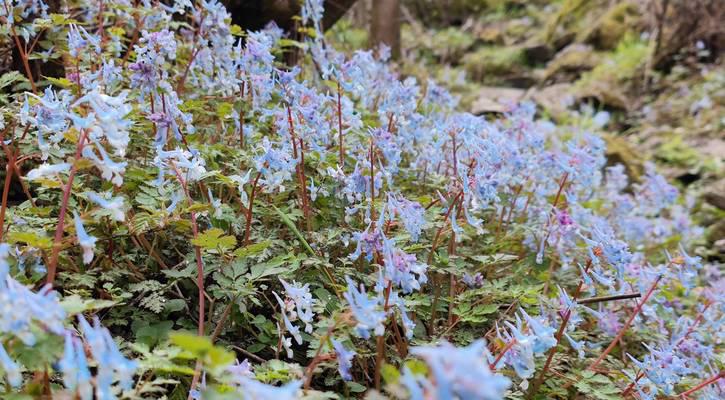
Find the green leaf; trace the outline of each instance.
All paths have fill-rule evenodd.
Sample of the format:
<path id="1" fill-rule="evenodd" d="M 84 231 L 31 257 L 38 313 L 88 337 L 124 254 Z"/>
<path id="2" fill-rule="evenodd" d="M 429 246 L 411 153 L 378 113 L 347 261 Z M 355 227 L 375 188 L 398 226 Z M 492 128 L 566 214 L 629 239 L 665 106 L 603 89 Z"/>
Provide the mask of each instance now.
<path id="1" fill-rule="evenodd" d="M 168 312 L 166 313 L 174 312 L 182 310 L 186 307 L 186 301 L 183 299 L 172 299 L 165 302 L 165 306 L 164 311 Z"/>
<path id="2" fill-rule="evenodd" d="M 233 110 L 233 104 L 228 102 L 221 102 L 223 103 L 219 103 L 216 111 L 216 115 L 220 118 L 225 118 L 230 115 Z"/>
<path id="3" fill-rule="evenodd" d="M 117 302 L 111 300 L 89 299 L 82 299 L 79 295 L 73 295 L 64 297 L 60 303 L 61 306 L 67 313 L 72 315 L 88 311 L 101 309 L 111 307 L 117 304 Z"/>
<path id="4" fill-rule="evenodd" d="M 366 391 L 368 388 L 356 382 L 350 381 L 345 383 L 349 389 L 351 393 L 362 393 Z"/>
<path id="5" fill-rule="evenodd" d="M 153 345 L 163 340 L 174 325 L 173 321 L 162 321 L 160 322 L 144 326 L 140 328 L 136 331 L 136 337 L 140 342 L 148 344 Z"/>
<path id="6" fill-rule="evenodd" d="M 243 36 L 245 33 L 243 29 L 238 25 L 236 24 L 232 24 L 230 27 L 230 34 L 234 35 L 235 36 Z"/>
<path id="7" fill-rule="evenodd" d="M 297 265 L 290 265 L 290 255 L 282 255 L 272 259 L 267 262 L 258 264 L 251 267 L 249 279 L 252 280 L 257 280 L 270 275 L 276 275 L 287 272 L 291 272 L 296 269 Z"/>
<path id="8" fill-rule="evenodd" d="M 398 382 L 400 378 L 400 373 L 397 368 L 390 364 L 385 363 L 387 364 L 383 364 L 380 370 L 382 377 L 387 384 L 393 384 Z"/>
<path id="9" fill-rule="evenodd" d="M 51 248 L 52 244 L 52 240 L 48 237 L 42 236 L 34 232 L 27 231 L 25 232 L 19 232 L 13 231 L 7 234 L 7 238 L 8 242 L 12 244 L 21 243 L 25 243 L 30 246 L 40 249 L 46 250 Z"/>
<path id="10" fill-rule="evenodd" d="M 208 250 L 214 250 L 219 249 L 223 251 L 230 249 L 236 246 L 236 239 L 234 236 L 224 235 L 224 231 L 218 228 L 212 228 L 199 235 L 194 239 L 192 240 L 192 244 Z"/>
<path id="11" fill-rule="evenodd" d="M 186 332 L 174 332 L 169 335 L 171 343 L 182 349 L 187 351 L 197 357 L 198 357 L 210 351 L 214 347 L 210 339 L 206 337 L 198 336 L 194 334 Z"/>
<path id="12" fill-rule="evenodd" d="M 232 363 L 236 359 L 235 354 L 231 352 L 217 346 L 210 348 L 208 355 L 208 364 L 212 367 L 219 367 L 227 365 Z"/>
<path id="13" fill-rule="evenodd" d="M 16 82 L 22 82 L 25 77 L 17 71 L 13 71 L 3 74 L 0 78 L 0 89 L 4 88 Z"/>
<path id="14" fill-rule="evenodd" d="M 72 82 L 66 78 L 45 77 L 45 79 L 46 79 L 52 83 L 52 84 L 65 89 L 69 88 L 73 86 Z"/>
<path id="15" fill-rule="evenodd" d="M 234 255 L 239 258 L 244 258 L 260 254 L 272 244 L 272 241 L 266 241 L 258 243 L 252 244 L 238 249 L 234 251 Z"/>

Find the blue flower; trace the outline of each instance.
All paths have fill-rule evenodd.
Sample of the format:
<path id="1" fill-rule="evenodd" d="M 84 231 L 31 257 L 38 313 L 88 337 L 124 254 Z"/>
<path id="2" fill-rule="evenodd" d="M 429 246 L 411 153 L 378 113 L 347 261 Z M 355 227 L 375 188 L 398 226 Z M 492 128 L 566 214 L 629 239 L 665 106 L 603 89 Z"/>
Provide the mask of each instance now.
<path id="1" fill-rule="evenodd" d="M 359 336 L 365 339 L 370 337 L 369 331 L 373 329 L 375 336 L 381 336 L 384 332 L 384 322 L 386 318 L 386 314 L 382 309 L 382 303 L 383 299 L 379 296 L 373 298 L 369 298 L 362 284 L 358 287 L 349 277 L 346 277 L 348 288 L 344 295 L 350 306 L 357 323 L 356 330 Z"/>
<path id="2" fill-rule="evenodd" d="M 425 216 L 425 209 L 417 202 L 411 201 L 400 195 L 388 195 L 388 207 L 389 211 L 400 219 L 414 242 L 418 241 L 421 231 L 426 227 L 427 223 Z"/>
<path id="3" fill-rule="evenodd" d="M 119 222 L 123 222 L 125 219 L 125 213 L 123 209 L 124 205 L 124 198 L 119 196 L 117 197 L 112 197 L 111 199 L 107 199 L 94 192 L 85 193 L 89 199 L 107 211 L 111 213 L 112 219 Z"/>
<path id="4" fill-rule="evenodd" d="M 129 360 L 122 355 L 107 329 L 102 327 L 98 318 L 95 318 L 92 327 L 83 316 L 79 315 L 78 318 L 80 329 L 94 359 L 98 364 L 95 383 L 96 389 L 96 396 L 101 400 L 115 399 L 112 388 L 113 383 L 117 382 L 122 389 L 130 389 L 133 382 L 133 377 L 138 366 L 136 361 Z"/>
<path id="5" fill-rule="evenodd" d="M 273 292 L 273 293 L 279 304 L 281 309 L 282 318 L 286 329 L 293 337 L 300 346 L 303 342 L 301 335 L 299 331 L 299 327 L 292 325 L 292 324 L 287 315 L 287 311 L 288 307 L 285 303 L 277 294 Z"/>
<path id="6" fill-rule="evenodd" d="M 264 400 L 268 399 L 283 400 L 295 400 L 299 399 L 299 392 L 302 385 L 302 381 L 293 381 L 280 386 L 276 386 L 265 384 L 253 379 L 247 378 L 241 378 L 239 381 L 239 390 L 243 396 L 244 399 L 255 400 Z"/>
<path id="7" fill-rule="evenodd" d="M 479 339 L 466 347 L 457 348 L 445 341 L 436 346 L 423 346 L 411 348 L 411 354 L 422 358 L 430 368 L 434 387 L 427 397 L 438 399 L 452 399 L 456 398 L 468 400 L 499 400 L 504 398 L 504 394 L 511 384 L 509 379 L 501 375 L 491 372 L 486 357 L 487 351 L 485 341 Z"/>
<path id="8" fill-rule="evenodd" d="M 91 380 L 91 374 L 88 366 L 84 348 L 80 340 L 73 337 L 70 332 L 65 332 L 64 354 L 58 365 L 60 370 L 63 374 L 63 381 L 66 388 L 78 394 L 82 400 L 89 400 L 93 398 L 93 386 Z"/>
<path id="9" fill-rule="evenodd" d="M 4 371 L 9 382 L 12 387 L 17 387 L 21 386 L 22 382 L 22 375 L 20 369 L 16 363 L 12 360 L 1 343 L 0 344 L 0 365 Z"/>
<path id="10" fill-rule="evenodd" d="M 353 350 L 347 350 L 342 343 L 332 338 L 333 347 L 334 347 L 338 362 L 338 369 L 342 378 L 347 381 L 352 380 L 352 376 L 350 372 L 350 368 L 352 367 L 352 360 L 357 353 Z"/>
<path id="11" fill-rule="evenodd" d="M 78 243 L 81 247 L 83 251 L 83 263 L 88 264 L 92 261 L 94 256 L 95 244 L 98 239 L 93 236 L 87 234 L 80 218 L 76 212 L 73 211 L 75 228 L 77 237 Z"/>
<path id="12" fill-rule="evenodd" d="M 305 323 L 305 330 L 308 334 L 312 332 L 312 321 L 314 314 L 312 307 L 314 303 L 314 299 L 309 291 L 309 284 L 300 285 L 295 281 L 291 284 L 280 278 L 280 281 L 284 287 L 287 297 L 293 302 L 296 309 L 296 317 Z"/>

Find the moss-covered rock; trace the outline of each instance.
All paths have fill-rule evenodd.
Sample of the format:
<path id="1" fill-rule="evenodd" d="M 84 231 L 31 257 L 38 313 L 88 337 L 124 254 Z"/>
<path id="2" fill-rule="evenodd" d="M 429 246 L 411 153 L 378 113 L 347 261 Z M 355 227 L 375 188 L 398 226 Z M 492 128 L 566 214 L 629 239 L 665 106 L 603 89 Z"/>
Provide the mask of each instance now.
<path id="1" fill-rule="evenodd" d="M 638 152 L 626 138 L 619 136 L 608 134 L 603 136 L 607 146 L 607 154 L 608 164 L 613 165 L 620 164 L 624 165 L 628 176 L 634 181 L 638 180 L 644 170 L 643 165 L 643 160 Z"/>
<path id="2" fill-rule="evenodd" d="M 567 82 L 572 81 L 579 77 L 583 72 L 591 70 L 599 64 L 600 60 L 598 56 L 593 50 L 591 46 L 580 44 L 575 44 L 569 46 L 557 54 L 555 58 L 548 63 L 543 75 L 543 80 L 549 82 Z"/>
<path id="3" fill-rule="evenodd" d="M 507 77 L 513 76 L 521 73 L 524 58 L 522 49 L 518 47 L 508 46 L 502 47 L 486 46 L 466 55 L 463 59 L 463 64 L 467 72 L 472 79 L 489 83 L 495 83 L 503 80 Z"/>
<path id="4" fill-rule="evenodd" d="M 634 31 L 641 21 L 641 11 L 638 5 L 632 1 L 625 1 L 615 3 L 604 12 L 591 26 L 586 28 L 580 32 L 577 39 L 578 41 L 588 43 L 601 50 L 613 50 L 625 36 Z"/>

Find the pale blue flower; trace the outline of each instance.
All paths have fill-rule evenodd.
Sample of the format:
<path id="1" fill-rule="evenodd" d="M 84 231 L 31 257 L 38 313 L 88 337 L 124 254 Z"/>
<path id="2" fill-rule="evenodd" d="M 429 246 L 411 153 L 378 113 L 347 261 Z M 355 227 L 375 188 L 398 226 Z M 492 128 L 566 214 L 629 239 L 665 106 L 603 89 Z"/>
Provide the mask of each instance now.
<path id="1" fill-rule="evenodd" d="M 88 235 L 85 229 L 79 216 L 76 212 L 73 211 L 75 228 L 77 237 L 78 243 L 81 247 L 83 251 L 83 263 L 88 264 L 92 261 L 94 256 L 95 244 L 98 239 L 93 236 Z"/>

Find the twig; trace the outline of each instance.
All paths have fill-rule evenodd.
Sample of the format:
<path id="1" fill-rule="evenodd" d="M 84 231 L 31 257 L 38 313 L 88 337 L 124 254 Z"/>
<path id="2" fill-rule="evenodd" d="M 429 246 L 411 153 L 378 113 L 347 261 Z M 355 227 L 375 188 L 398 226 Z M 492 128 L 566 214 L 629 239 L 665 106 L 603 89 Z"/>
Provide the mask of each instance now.
<path id="1" fill-rule="evenodd" d="M 626 294 L 607 296 L 594 297 L 578 300 L 577 301 L 578 304 L 588 304 L 620 300 L 639 298 L 641 297 L 641 293 L 630 293 Z"/>
<path id="2" fill-rule="evenodd" d="M 260 357 L 238 346 L 234 345 L 230 345 L 231 348 L 238 351 L 242 353 L 246 356 L 253 359 L 258 362 L 260 363 L 264 363 L 267 361 Z"/>
<path id="3" fill-rule="evenodd" d="M 628 328 L 639 313 L 646 302 L 652 294 L 660 281 L 663 275 L 658 275 L 650 288 L 642 300 L 637 306 L 630 317 L 625 324 L 621 327 L 619 332 L 615 338 L 610 344 L 600 355 L 587 369 L 592 370 L 613 350 L 617 343 L 621 340 L 625 333 Z"/>

